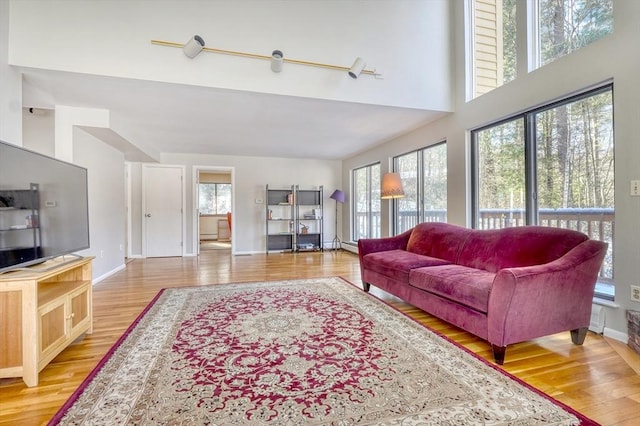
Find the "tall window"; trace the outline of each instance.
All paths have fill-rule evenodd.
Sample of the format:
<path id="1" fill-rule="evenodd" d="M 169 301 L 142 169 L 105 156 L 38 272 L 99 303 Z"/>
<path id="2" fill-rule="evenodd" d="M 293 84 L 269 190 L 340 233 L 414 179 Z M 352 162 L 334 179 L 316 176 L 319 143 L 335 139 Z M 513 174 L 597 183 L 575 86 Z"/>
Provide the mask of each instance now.
<path id="1" fill-rule="evenodd" d="M 216 215 L 225 214 L 231 211 L 231 203 L 232 185 L 227 183 L 199 183 L 199 204 L 200 214 L 209 214 Z"/>
<path id="2" fill-rule="evenodd" d="M 473 39 L 472 45 L 473 59 L 473 98 L 477 97 L 513 80 L 516 76 L 516 0 L 471 0 L 472 31 Z"/>
<path id="3" fill-rule="evenodd" d="M 469 89 L 468 98 L 472 99 L 514 80 L 517 76 L 517 55 L 518 45 L 522 51 L 528 44 L 527 40 L 517 38 L 516 23 L 517 0 L 467 0 L 469 36 L 468 60 Z M 531 46 L 526 53 L 535 68 L 542 66 L 562 56 L 575 51 L 613 32 L 613 0 L 532 0 L 525 3 L 531 7 L 518 13 L 527 14 L 528 31 L 521 31 L 520 34 L 535 34 Z"/>
<path id="4" fill-rule="evenodd" d="M 612 85 L 608 86 L 533 110 L 499 123 L 472 132 L 474 157 L 473 214 L 474 227 L 482 229 L 499 228 L 532 224 L 573 229 L 610 244 L 601 273 L 601 282 L 605 284 L 613 279 L 614 204 L 614 158 Z M 602 296 L 613 297 L 613 286 L 598 286 Z"/>
<path id="5" fill-rule="evenodd" d="M 378 163 L 355 169 L 352 171 L 353 217 L 353 240 L 356 241 L 362 238 L 380 238 L 380 164 Z"/>
<path id="6" fill-rule="evenodd" d="M 538 46 L 538 65 L 544 65 L 562 56 L 577 50 L 613 32 L 613 0 L 538 0 L 537 16 Z"/>
<path id="7" fill-rule="evenodd" d="M 439 144 L 408 153 L 394 158 L 394 170 L 399 173 L 402 180 L 405 196 L 395 200 L 394 217 L 394 233 L 399 234 L 413 227 L 422 222 L 433 222 L 437 221 L 446 222 L 447 218 L 447 184 L 446 143 Z"/>

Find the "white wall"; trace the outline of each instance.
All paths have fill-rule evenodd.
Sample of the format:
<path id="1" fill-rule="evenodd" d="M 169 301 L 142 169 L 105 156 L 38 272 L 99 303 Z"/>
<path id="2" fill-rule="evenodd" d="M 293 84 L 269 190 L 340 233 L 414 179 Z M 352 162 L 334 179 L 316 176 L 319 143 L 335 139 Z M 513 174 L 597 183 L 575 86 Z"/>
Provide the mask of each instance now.
<path id="1" fill-rule="evenodd" d="M 380 0 L 374 1 L 352 0 L 330 1 L 306 0 L 187 0 L 183 1 L 119 0 L 86 1 L 82 0 L 39 0 L 21 1 L 11 0 L 11 50 L 8 63 L 21 66 L 139 79 L 170 82 L 267 93 L 446 111 L 451 109 L 451 95 L 449 55 L 449 1 Z M 368 69 L 375 69 L 386 75 L 383 81 L 364 75 L 356 82 L 344 77 L 344 72 L 285 63 L 281 74 L 269 72 L 269 62 L 204 52 L 192 60 L 183 55 L 180 49 L 151 45 L 152 38 L 185 44 L 194 34 L 202 35 L 208 47 L 259 54 L 269 56 L 274 49 L 282 50 L 287 58 L 350 67 L 358 55 L 366 60 Z"/>
<path id="2" fill-rule="evenodd" d="M 627 328 L 625 313 L 627 309 L 640 310 L 640 303 L 630 301 L 630 284 L 639 284 L 640 270 L 640 197 L 629 196 L 629 180 L 640 179 L 640 143 L 637 136 L 640 119 L 640 89 L 636 81 L 640 73 L 640 55 L 636 54 L 640 38 L 640 1 L 615 1 L 614 6 L 614 34 L 529 74 L 521 73 L 516 80 L 466 104 L 464 90 L 457 90 L 454 113 L 425 127 L 343 162 L 343 186 L 349 190 L 350 170 L 380 160 L 383 174 L 389 165 L 390 157 L 446 140 L 448 160 L 448 215 L 450 223 L 470 225 L 468 184 L 469 164 L 469 130 L 505 117 L 612 79 L 614 83 L 616 212 L 614 251 L 617 308 L 607 308 L 606 332 L 615 337 L 626 336 Z M 454 31 L 456 87 L 465 88 L 464 23 L 463 1 L 454 5 Z M 383 206 L 383 224 L 389 224 L 389 211 L 385 209 L 386 202 Z M 349 215 L 345 214 L 342 224 L 345 230 L 350 229 Z M 344 212 L 350 212 L 351 203 L 344 203 Z"/>
<path id="3" fill-rule="evenodd" d="M 9 47 L 9 28 L 10 6 L 9 2 L 4 1 L 0 1 L 0 140 L 20 146 L 22 145 L 22 84 L 20 74 L 8 65 Z"/>
<path id="4" fill-rule="evenodd" d="M 335 208 L 334 201 L 328 198 L 342 181 L 341 162 L 324 160 L 226 156 L 177 154 L 162 156 L 162 163 L 186 165 L 186 199 L 187 208 L 186 217 L 186 252 L 193 255 L 194 239 L 194 194 L 193 167 L 232 167 L 235 171 L 233 220 L 235 232 L 233 236 L 235 254 L 264 252 L 265 248 L 265 240 L 266 208 L 265 204 L 257 204 L 256 199 L 265 200 L 266 185 L 275 188 L 288 188 L 295 183 L 303 189 L 324 186 L 324 241 L 330 243 L 334 236 L 335 220 Z M 141 254 L 140 231 L 140 223 L 133 222 L 132 227 L 134 256 Z M 141 174 L 134 174 L 133 179 L 134 192 L 139 191 Z M 137 162 L 134 169 L 141 165 Z"/>
<path id="5" fill-rule="evenodd" d="M 78 253 L 84 256 L 96 256 L 93 265 L 93 275 L 95 280 L 124 268 L 125 222 L 125 214 L 124 155 L 83 130 L 74 127 L 73 134 L 73 149 L 74 163 L 88 169 L 88 193 L 89 209 L 90 249 Z"/>
<path id="6" fill-rule="evenodd" d="M 23 109 L 22 122 L 23 132 L 23 146 L 31 150 L 53 157 L 55 156 L 55 140 L 54 136 L 55 120 L 55 114 L 54 110 L 44 109 L 39 109 L 31 112 L 27 109 Z"/>

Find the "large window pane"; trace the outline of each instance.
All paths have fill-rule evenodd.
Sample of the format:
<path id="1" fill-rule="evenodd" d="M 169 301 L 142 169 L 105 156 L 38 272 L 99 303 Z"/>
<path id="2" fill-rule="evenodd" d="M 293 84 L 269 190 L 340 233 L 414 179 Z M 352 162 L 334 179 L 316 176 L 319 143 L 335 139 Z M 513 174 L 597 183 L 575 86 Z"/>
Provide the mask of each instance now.
<path id="1" fill-rule="evenodd" d="M 380 237 L 380 164 L 375 164 L 353 170 L 353 208 L 354 212 L 353 217 L 353 240 L 356 241 L 361 238 L 376 238 Z"/>
<path id="2" fill-rule="evenodd" d="M 514 79 L 516 74 L 516 0 L 472 0 L 473 20 L 473 38 L 474 88 L 472 97 L 476 97 L 488 92 Z"/>
<path id="3" fill-rule="evenodd" d="M 395 170 L 400 176 L 402 182 L 405 195 L 401 198 L 395 199 L 396 207 L 395 211 L 396 217 L 394 233 L 399 234 L 416 226 L 419 221 L 418 202 L 418 151 L 395 158 Z"/>
<path id="4" fill-rule="evenodd" d="M 394 158 L 394 170 L 401 176 L 405 197 L 394 200 L 394 233 L 398 234 L 410 229 L 419 223 L 428 221 L 432 222 L 437 221 L 447 222 L 447 171 L 446 142 L 435 145 L 405 154 Z"/>
<path id="5" fill-rule="evenodd" d="M 480 229 L 491 229 L 525 225 L 525 167 L 524 120 L 520 118 L 480 131 L 476 133 L 477 155 L 477 186 L 478 190 L 476 227 Z"/>
<path id="6" fill-rule="evenodd" d="M 476 181 L 473 188 L 473 204 L 474 226 L 481 229 L 500 228 L 525 225 L 538 225 L 573 229 L 587 234 L 590 238 L 607 242 L 609 246 L 595 292 L 600 297 L 613 299 L 614 289 L 612 283 L 614 266 L 613 251 L 615 218 L 614 199 L 614 151 L 612 85 L 604 87 L 526 112 L 506 122 L 472 132 L 474 153 L 473 164 Z"/>
<path id="7" fill-rule="evenodd" d="M 424 221 L 435 222 L 447 222 L 447 167 L 446 144 L 442 143 L 428 148 L 423 151 L 423 203 Z"/>
<path id="8" fill-rule="evenodd" d="M 538 221 L 541 225 L 574 229 L 587 234 L 592 238 L 609 243 L 609 250 L 602 273 L 604 277 L 613 278 L 613 261 L 612 257 L 614 214 L 614 159 L 612 95 L 610 90 L 599 94 L 538 113 L 535 118 L 536 124 L 537 165 Z"/>
<path id="9" fill-rule="evenodd" d="M 538 0 L 539 64 L 544 65 L 558 58 L 581 48 L 613 32 L 613 0 Z"/>

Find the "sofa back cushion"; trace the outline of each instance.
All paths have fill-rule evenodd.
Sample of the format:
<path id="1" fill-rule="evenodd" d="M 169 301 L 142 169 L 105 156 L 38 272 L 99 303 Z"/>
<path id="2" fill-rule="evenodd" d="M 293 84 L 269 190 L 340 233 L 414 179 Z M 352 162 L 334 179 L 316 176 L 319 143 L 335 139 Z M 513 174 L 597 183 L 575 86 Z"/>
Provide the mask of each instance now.
<path id="1" fill-rule="evenodd" d="M 585 234 L 571 230 L 539 226 L 523 226 L 492 230 L 473 230 L 462 247 L 457 263 L 465 266 L 482 269 L 491 272 L 496 272 L 504 268 L 528 266 L 547 263 L 560 257 L 576 246 L 588 239 Z"/>
<path id="2" fill-rule="evenodd" d="M 465 241 L 472 231 L 471 229 L 440 222 L 425 222 L 417 225 L 412 232 L 407 245 L 407 251 L 441 259 L 454 263 L 457 263 L 458 256 L 461 248 Z"/>

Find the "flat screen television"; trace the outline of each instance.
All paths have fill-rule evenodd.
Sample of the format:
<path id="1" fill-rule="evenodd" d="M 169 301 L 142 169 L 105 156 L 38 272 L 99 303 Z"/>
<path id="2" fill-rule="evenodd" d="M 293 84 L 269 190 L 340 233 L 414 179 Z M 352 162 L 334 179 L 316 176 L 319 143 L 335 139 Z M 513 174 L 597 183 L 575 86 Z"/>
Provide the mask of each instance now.
<path id="1" fill-rule="evenodd" d="M 43 262 L 50 259 L 89 248 L 88 190 L 86 169 L 78 166 L 6 143 L 0 141 L 0 273 Z"/>

